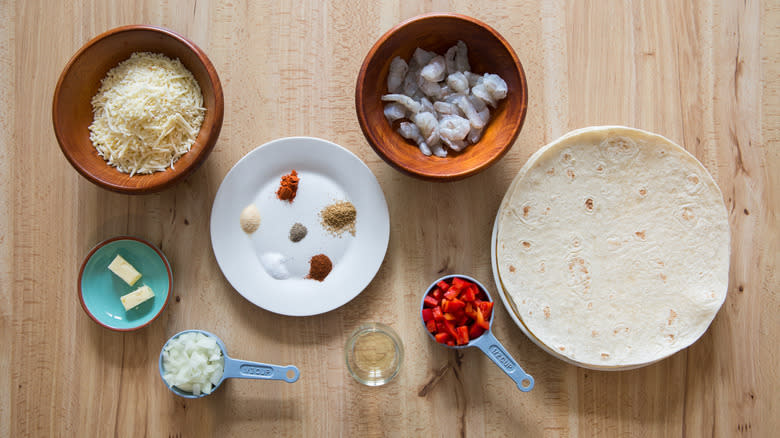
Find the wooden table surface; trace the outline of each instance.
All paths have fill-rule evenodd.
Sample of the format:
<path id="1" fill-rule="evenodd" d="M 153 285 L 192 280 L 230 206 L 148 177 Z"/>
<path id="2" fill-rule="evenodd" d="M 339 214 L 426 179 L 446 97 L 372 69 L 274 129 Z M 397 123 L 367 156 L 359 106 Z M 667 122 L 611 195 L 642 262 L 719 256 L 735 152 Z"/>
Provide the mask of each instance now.
<path id="1" fill-rule="evenodd" d="M 397 2 L 321 1 L 69 1 L 0 1 L 0 304 L 0 435 L 5 436 L 525 436 L 775 436 L 780 426 L 778 233 L 780 104 L 780 6 L 777 2 L 633 1 Z M 658 132 L 683 145 L 707 167 L 723 191 L 732 231 L 731 271 L 727 301 L 706 334 L 690 348 L 652 366 L 628 372 L 595 372 L 564 364 L 529 342 L 498 302 L 494 329 L 511 354 L 537 379 L 534 391 L 522 394 L 480 351 L 451 351 L 429 342 L 416 315 L 422 288 L 442 273 L 470 273 L 493 288 L 488 243 L 496 210 L 512 178 L 534 150 L 572 129 L 596 124 L 622 124 Z M 269 140 L 294 135 L 317 136 L 341 144 L 359 156 L 375 174 L 388 200 L 392 234 L 386 258 L 374 281 L 354 300 L 333 312 L 306 318 L 283 317 L 253 306 L 232 289 L 217 266 L 209 239 L 209 215 L 216 191 L 225 174 L 244 154 Z M 527 73 L 530 99 L 526 123 L 513 149 L 497 164 L 468 180 L 444 184 L 423 182 L 397 173 L 377 157 L 360 132 L 354 109 L 354 84 L 363 57 L 377 38 L 399 21 L 428 11 L 456 11 L 490 23 L 513 45 Z M 176 187 L 155 195 L 127 196 L 104 191 L 79 176 L 59 151 L 51 125 L 52 92 L 61 69 L 83 43 L 107 29 L 130 23 L 158 24 L 188 36 L 206 51 L 219 72 L 225 92 L 225 121 L 217 146 L 204 166 Z M 102 329 L 82 312 L 76 294 L 77 271 L 88 250 L 99 241 L 122 233 L 142 237 L 160 246 L 173 265 L 175 297 L 160 319 L 141 331 L 123 334 Z M 233 356 L 300 367 L 298 383 L 229 381 L 209 398 L 190 401 L 172 395 L 161 382 L 155 361 L 167 337 L 185 328 L 202 328 L 222 336 Z M 349 377 L 343 359 L 344 340 L 360 323 L 384 321 L 400 332 L 407 354 L 399 378 L 383 388 L 362 387 Z"/>

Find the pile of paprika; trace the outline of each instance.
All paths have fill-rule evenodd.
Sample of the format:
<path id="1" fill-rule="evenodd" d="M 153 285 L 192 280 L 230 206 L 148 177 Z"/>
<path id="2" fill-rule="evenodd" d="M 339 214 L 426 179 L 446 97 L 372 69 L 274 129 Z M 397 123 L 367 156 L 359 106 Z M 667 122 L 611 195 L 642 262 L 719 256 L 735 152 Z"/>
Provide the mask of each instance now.
<path id="1" fill-rule="evenodd" d="M 314 256 L 310 260 L 310 270 L 307 278 L 312 279 L 319 281 L 323 281 L 328 275 L 331 271 L 333 266 L 331 261 L 329 257 L 323 254 L 319 254 Z"/>
<path id="2" fill-rule="evenodd" d="M 296 196 L 299 180 L 296 170 L 293 169 L 290 174 L 285 175 L 281 177 L 280 185 L 276 193 L 278 199 L 287 201 L 292 202 Z"/>

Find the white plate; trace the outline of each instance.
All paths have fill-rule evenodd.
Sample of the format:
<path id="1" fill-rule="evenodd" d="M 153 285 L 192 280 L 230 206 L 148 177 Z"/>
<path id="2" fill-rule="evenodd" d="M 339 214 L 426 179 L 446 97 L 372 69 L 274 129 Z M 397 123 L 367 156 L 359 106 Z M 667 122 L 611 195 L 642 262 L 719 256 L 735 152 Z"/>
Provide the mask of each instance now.
<path id="1" fill-rule="evenodd" d="M 340 307 L 358 295 L 372 280 L 384 259 L 389 239 L 389 213 L 384 195 L 374 175 L 360 159 L 349 151 L 331 142 L 311 137 L 290 137 L 269 142 L 251 151 L 233 167 L 222 182 L 215 198 L 211 215 L 211 242 L 217 261 L 224 275 L 236 290 L 255 305 L 276 313 L 293 316 L 315 315 Z M 339 238 L 326 231 L 320 223 L 320 211 L 328 205 L 341 200 L 350 201 L 357 211 L 355 236 L 345 231 Z M 259 256 L 267 251 L 286 255 L 290 277 L 281 281 L 272 277 L 261 264 Z M 281 178 L 293 169 L 297 170 L 300 180 L 297 194 L 292 204 L 278 199 L 275 194 Z M 323 282 L 305 278 L 309 271 L 309 258 L 322 252 L 333 261 L 333 269 Z M 260 212 L 261 222 L 257 231 L 249 236 L 240 227 L 239 218 L 243 208 L 254 203 Z M 298 221 L 308 228 L 307 237 L 296 243 L 290 241 L 288 235 L 291 226 Z"/>

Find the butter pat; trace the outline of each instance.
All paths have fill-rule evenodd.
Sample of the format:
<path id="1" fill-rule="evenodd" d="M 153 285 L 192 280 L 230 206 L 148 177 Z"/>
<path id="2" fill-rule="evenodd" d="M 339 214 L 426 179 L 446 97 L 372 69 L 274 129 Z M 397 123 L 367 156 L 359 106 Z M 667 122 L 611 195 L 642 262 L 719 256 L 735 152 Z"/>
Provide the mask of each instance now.
<path id="1" fill-rule="evenodd" d="M 142 276 L 132 265 L 119 255 L 117 255 L 107 268 L 124 280 L 128 285 L 133 286 Z"/>
<path id="2" fill-rule="evenodd" d="M 154 293 L 150 287 L 145 285 L 128 294 L 121 297 L 121 301 L 126 311 L 128 311 L 133 308 L 154 297 Z"/>

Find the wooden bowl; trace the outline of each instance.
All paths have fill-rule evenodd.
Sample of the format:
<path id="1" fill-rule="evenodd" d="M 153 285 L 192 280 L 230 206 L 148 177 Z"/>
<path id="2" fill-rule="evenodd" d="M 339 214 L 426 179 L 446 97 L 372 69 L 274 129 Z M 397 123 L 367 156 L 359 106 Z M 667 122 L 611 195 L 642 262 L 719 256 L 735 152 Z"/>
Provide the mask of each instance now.
<path id="1" fill-rule="evenodd" d="M 146 25 L 132 25 L 112 29 L 92 39 L 75 54 L 65 67 L 59 79 L 54 92 L 52 113 L 54 130 L 62 152 L 74 168 L 90 181 L 106 189 L 127 194 L 142 194 L 158 191 L 169 187 L 186 177 L 203 163 L 215 145 L 222 126 L 224 107 L 222 87 L 215 69 L 203 51 L 190 41 L 170 30 Z M 91 99 L 97 93 L 101 81 L 109 70 L 130 57 L 133 52 L 159 52 L 172 59 L 178 58 L 193 75 L 200 86 L 206 110 L 205 117 L 198 135 L 190 151 L 181 156 L 172 168 L 150 174 L 130 176 L 109 165 L 97 152 L 91 141 L 88 127 L 93 121 Z"/>
<path id="2" fill-rule="evenodd" d="M 523 124 L 527 108 L 527 83 L 521 63 L 511 46 L 498 32 L 479 20 L 458 14 L 428 14 L 412 18 L 397 25 L 382 36 L 369 51 L 360 69 L 356 87 L 356 110 L 360 126 L 371 147 L 389 164 L 399 170 L 412 176 L 433 181 L 450 181 L 464 178 L 480 172 L 501 158 L 513 145 Z M 509 92 L 495 110 L 491 108 L 491 118 L 480 140 L 460 153 L 450 153 L 444 158 L 423 155 L 414 143 L 405 139 L 398 134 L 384 116 L 381 96 L 387 93 L 387 77 L 391 60 L 398 55 L 408 62 L 417 46 L 441 55 L 459 40 L 463 40 L 468 45 L 470 66 L 475 73 L 494 73 L 500 75 L 507 83 Z"/>

